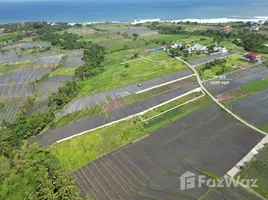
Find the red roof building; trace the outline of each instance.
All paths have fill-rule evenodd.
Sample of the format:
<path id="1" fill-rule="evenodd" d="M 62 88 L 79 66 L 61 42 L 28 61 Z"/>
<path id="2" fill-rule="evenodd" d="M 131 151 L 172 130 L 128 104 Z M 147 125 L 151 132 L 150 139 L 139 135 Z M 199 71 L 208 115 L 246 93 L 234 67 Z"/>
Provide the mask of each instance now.
<path id="1" fill-rule="evenodd" d="M 249 57 L 259 57 L 260 55 L 256 53 L 252 52 L 250 52 L 246 55 Z"/>
<path id="2" fill-rule="evenodd" d="M 261 57 L 258 53 L 252 52 L 247 53 L 249 54 L 244 55 L 243 60 L 246 60 L 250 62 L 256 63 L 261 62 Z"/>

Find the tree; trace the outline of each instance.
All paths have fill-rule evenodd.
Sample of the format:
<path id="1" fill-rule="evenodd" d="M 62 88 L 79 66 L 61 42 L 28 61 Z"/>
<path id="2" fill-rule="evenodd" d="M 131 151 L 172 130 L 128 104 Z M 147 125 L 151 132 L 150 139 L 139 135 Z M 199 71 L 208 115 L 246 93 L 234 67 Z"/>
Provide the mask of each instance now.
<path id="1" fill-rule="evenodd" d="M 178 49 L 172 48 L 169 50 L 169 53 L 172 55 L 170 56 L 174 58 L 179 56 Z"/>
<path id="2" fill-rule="evenodd" d="M 5 104 L 1 101 L 0 102 L 0 111 L 4 109 L 5 108 Z"/>

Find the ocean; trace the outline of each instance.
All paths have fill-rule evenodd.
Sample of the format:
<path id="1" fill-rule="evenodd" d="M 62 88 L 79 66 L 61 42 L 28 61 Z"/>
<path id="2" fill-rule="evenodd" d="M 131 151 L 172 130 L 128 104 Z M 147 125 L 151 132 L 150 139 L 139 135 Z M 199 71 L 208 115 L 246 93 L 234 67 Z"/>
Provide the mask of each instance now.
<path id="1" fill-rule="evenodd" d="M 0 23 L 8 23 L 32 21 L 65 22 L 75 23 L 98 22 L 109 21 L 130 22 L 134 20 L 149 19 L 159 18 L 163 20 L 184 20 L 206 22 L 212 21 L 216 22 L 221 21 L 228 21 L 234 19 L 238 20 L 242 19 L 247 20 L 263 20 L 268 19 L 268 0 L 87 0 L 89 1 L 84 0 L 38 1 L 30 1 L 18 0 L 14 2 L 0 0 Z"/>

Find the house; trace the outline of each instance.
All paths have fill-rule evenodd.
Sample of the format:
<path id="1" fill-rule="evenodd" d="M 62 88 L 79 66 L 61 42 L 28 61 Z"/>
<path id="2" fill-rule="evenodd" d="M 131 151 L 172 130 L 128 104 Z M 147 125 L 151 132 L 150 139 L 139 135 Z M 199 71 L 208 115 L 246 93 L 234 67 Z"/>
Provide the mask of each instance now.
<path id="1" fill-rule="evenodd" d="M 260 25 L 264 25 L 266 21 L 258 21 L 257 24 Z"/>
<path id="2" fill-rule="evenodd" d="M 231 31 L 232 30 L 230 26 L 224 26 L 222 30 L 223 32 L 227 33 Z"/>
<path id="3" fill-rule="evenodd" d="M 181 43 L 176 43 L 172 45 L 171 44 L 171 48 L 180 48 L 184 45 Z"/>
<path id="4" fill-rule="evenodd" d="M 206 52 L 208 49 L 205 45 L 195 44 L 193 47 L 195 51 L 197 51 Z"/>
<path id="5" fill-rule="evenodd" d="M 216 46 L 214 47 L 213 48 L 213 52 L 216 53 L 224 53 L 228 52 L 227 48 L 226 47 Z"/>
<path id="6" fill-rule="evenodd" d="M 254 31 L 258 31 L 260 28 L 260 26 L 253 26 L 249 27 L 247 27 L 244 29 L 251 32 Z"/>
<path id="7" fill-rule="evenodd" d="M 186 45 L 186 47 L 183 51 L 188 53 L 191 54 L 195 52 L 200 52 L 207 53 L 208 49 L 207 46 L 199 44 L 195 44 L 195 45 L 191 47 L 190 45 Z"/>
<path id="8" fill-rule="evenodd" d="M 261 62 L 261 56 L 258 54 L 253 52 L 249 52 L 249 53 L 245 55 L 240 59 L 245 60 L 249 62 L 256 63 Z"/>

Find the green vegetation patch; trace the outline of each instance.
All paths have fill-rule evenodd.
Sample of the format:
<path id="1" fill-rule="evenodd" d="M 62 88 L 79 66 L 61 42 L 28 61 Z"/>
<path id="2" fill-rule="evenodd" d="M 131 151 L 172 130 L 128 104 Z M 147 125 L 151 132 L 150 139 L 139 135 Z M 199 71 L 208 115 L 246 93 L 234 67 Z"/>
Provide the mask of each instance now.
<path id="1" fill-rule="evenodd" d="M 205 64 L 197 68 L 200 75 L 203 80 L 207 80 L 208 79 L 213 78 L 216 76 L 222 75 L 237 70 L 237 66 L 231 62 L 227 59 L 219 59 Z"/>
<path id="2" fill-rule="evenodd" d="M 147 57 L 147 58 L 157 61 L 162 61 L 170 59 L 170 56 L 165 52 L 161 52 L 157 53 L 151 54 L 145 57 Z"/>
<path id="3" fill-rule="evenodd" d="M 264 90 L 268 88 L 268 78 L 260 80 L 259 80 L 255 82 L 250 83 L 241 87 L 244 90 L 250 93 L 254 93 Z"/>
<path id="4" fill-rule="evenodd" d="M 149 132 L 153 132 L 153 131 L 158 129 L 166 125 L 175 121 L 180 118 L 193 112 L 197 110 L 205 107 L 212 103 L 210 99 L 206 97 L 202 97 L 202 98 L 185 105 L 172 110 L 149 121 L 147 123 L 146 127 Z"/>
<path id="5" fill-rule="evenodd" d="M 235 98 L 229 101 L 225 102 L 225 105 L 230 105 L 238 101 L 243 99 L 256 93 L 266 89 L 268 88 L 268 78 L 264 78 L 266 79 L 259 80 L 245 85 L 240 88 L 244 91 L 245 91 L 246 94 L 242 96 Z"/>
<path id="6" fill-rule="evenodd" d="M 268 125 L 266 125 L 262 127 L 262 130 L 268 133 Z"/>
<path id="7" fill-rule="evenodd" d="M 160 34 L 156 35 L 152 35 L 143 37 L 141 38 L 147 39 L 147 40 L 161 43 L 162 42 L 168 42 L 175 41 L 183 39 L 190 37 L 189 36 L 181 34 L 175 35 L 163 35 Z"/>
<path id="8" fill-rule="evenodd" d="M 17 83 L 13 81 L 11 81 L 7 83 L 10 85 L 15 85 Z"/>
<path id="9" fill-rule="evenodd" d="M 76 68 L 59 68 L 54 71 L 49 73 L 50 76 L 73 76 L 75 73 Z"/>
<path id="10" fill-rule="evenodd" d="M 112 100 L 110 96 L 108 95 L 107 94 L 106 98 L 109 102 L 110 101 Z"/>
<path id="11" fill-rule="evenodd" d="M 214 179 L 218 180 L 221 178 L 216 175 L 212 173 L 205 170 L 202 170 L 202 173 L 207 176 Z"/>
<path id="12" fill-rule="evenodd" d="M 109 112 L 105 112 L 104 115 L 105 118 L 109 118 Z"/>
<path id="13" fill-rule="evenodd" d="M 71 113 L 61 117 L 57 118 L 52 122 L 51 127 L 52 128 L 58 128 L 68 124 L 70 124 L 82 119 L 90 117 L 97 114 L 101 113 L 101 107 L 100 105 L 96 105 L 94 106 L 77 112 Z"/>
<path id="14" fill-rule="evenodd" d="M 168 90 L 172 89 L 167 86 L 162 86 L 157 88 L 156 88 L 148 91 L 137 94 L 133 94 L 125 97 L 123 98 L 124 104 L 128 105 L 131 104 L 145 100 L 150 98 L 156 95 L 158 95 L 165 92 L 170 91 Z"/>
<path id="15" fill-rule="evenodd" d="M 180 98 L 173 101 L 162 106 L 161 106 L 149 111 L 143 115 L 141 117 L 145 120 L 150 118 L 167 111 L 186 102 L 195 98 L 201 95 L 202 95 L 202 93 L 194 92 L 196 93 L 192 93 Z"/>
<path id="16" fill-rule="evenodd" d="M 51 152 L 59 161 L 64 168 L 70 172 L 72 172 L 103 155 L 112 151 L 130 142 L 138 139 L 152 132 L 157 129 L 170 123 L 194 111 L 202 108 L 210 104 L 212 102 L 206 98 L 201 98 L 200 100 L 190 103 L 161 117 L 154 121 L 151 121 L 149 124 L 145 125 L 138 119 L 134 119 L 126 121 L 122 121 L 113 125 L 89 132 L 83 135 L 61 143 L 55 145 L 51 147 Z"/>
<path id="17" fill-rule="evenodd" d="M 122 87 L 127 85 L 136 84 L 149 80 L 157 78 L 184 70 L 189 68 L 183 63 L 175 60 L 171 60 L 160 62 L 155 63 L 145 59 L 136 61 L 131 63 L 129 63 L 129 67 L 127 68 L 119 63 L 122 61 L 117 61 L 112 59 L 117 59 L 115 58 L 110 58 L 111 60 L 106 60 L 103 64 L 106 68 L 104 72 L 96 76 L 89 79 L 83 81 L 83 86 L 82 90 L 80 94 L 81 96 L 88 95 L 93 93 L 97 93 L 113 89 Z"/>

